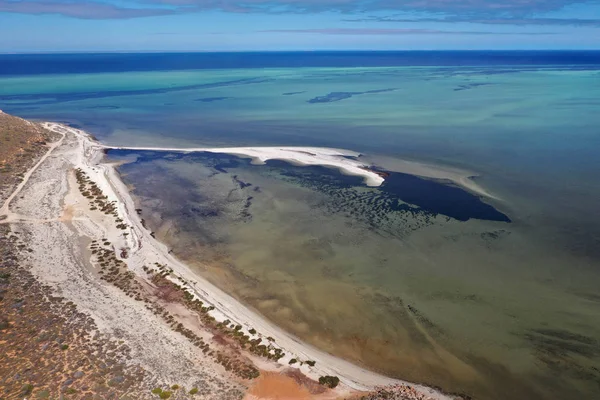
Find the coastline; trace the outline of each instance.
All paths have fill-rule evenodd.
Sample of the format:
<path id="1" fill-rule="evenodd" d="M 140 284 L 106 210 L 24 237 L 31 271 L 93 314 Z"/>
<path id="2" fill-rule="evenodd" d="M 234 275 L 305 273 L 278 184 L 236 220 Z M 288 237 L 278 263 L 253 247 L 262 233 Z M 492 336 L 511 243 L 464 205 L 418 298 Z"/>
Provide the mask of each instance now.
<path id="1" fill-rule="evenodd" d="M 579 62 L 549 66 L 558 53 L 539 60 L 540 68 L 496 64 L 484 53 L 477 68 L 459 60 L 449 68 L 437 65 L 388 71 L 378 65 L 357 69 L 355 58 L 335 68 L 275 68 L 262 78 L 262 70 L 247 68 L 183 71 L 172 68 L 146 73 L 139 59 L 114 76 L 95 72 L 99 64 L 83 54 L 80 64 L 47 58 L 65 74 L 48 74 L 42 62 L 29 78 L 6 76 L 6 110 L 38 124 L 51 120 L 98 135 L 98 145 L 197 148 L 256 146 L 320 146 L 365 151 L 357 159 L 379 171 L 393 171 L 380 187 L 365 188 L 363 176 L 345 176 L 336 168 L 292 166 L 293 161 L 267 161 L 265 166 L 252 166 L 249 155 L 106 150 L 103 163 L 112 162 L 134 203 L 143 225 L 187 267 L 284 331 L 321 350 L 383 375 L 424 383 L 445 392 L 482 399 L 600 398 L 600 297 L 600 214 L 593 199 L 600 197 L 600 182 L 593 179 L 600 165 L 594 142 L 595 71 Z M 56 325 L 87 326 L 88 321 L 98 321 L 100 333 L 133 348 L 128 363 L 161 374 L 143 382 L 144 392 L 111 392 L 123 400 L 158 398 L 150 388 L 206 387 L 208 392 L 192 398 L 228 400 L 247 398 L 257 380 L 238 380 L 164 320 L 111 282 L 103 281 L 102 266 L 93 252 L 100 246 L 114 253 L 126 272 L 167 307 L 175 319 L 210 343 L 211 351 L 219 349 L 215 332 L 202 330 L 202 314 L 159 298 L 159 287 L 145 270 L 132 272 L 119 254 L 130 228 L 115 231 L 116 221 L 91 209 L 96 202 L 83 194 L 74 175 L 79 139 L 69 134 L 60 146 L 49 151 L 58 134 L 23 148 L 9 123 L 0 127 L 17 147 L 15 159 L 0 157 L 0 206 L 13 191 L 10 220 L 0 212 L 0 338 L 5 351 L 0 392 L 12 398 L 27 384 L 36 386 L 29 399 L 47 390 L 52 398 L 62 397 L 73 370 L 60 364 L 77 351 L 81 342 L 61 333 L 40 341 L 41 333 L 55 327 L 47 322 L 57 314 Z M 423 207 L 456 205 L 468 218 L 475 208 L 440 191 L 424 191 L 415 202 L 408 195 L 428 186 L 470 195 L 510 218 L 510 222 L 431 216 Z M 110 394 L 95 391 L 96 376 L 87 371 L 70 387 L 81 400 L 86 392 L 105 398 Z M 306 102 L 316 98 L 340 100 L 331 93 L 355 93 L 394 85 L 400 90 L 319 104 Z M 261 377 L 299 369 L 258 357 L 252 359 L 258 367 L 281 368 L 281 372 L 261 372 Z M 234 382 L 243 394 L 231 398 L 214 391 L 223 380 Z M 34 65 L 25 57 L 20 57 L 9 75 Z M 6 273 L 12 274 L 10 285 L 21 281 L 23 289 L 5 293 Z M 53 313 L 46 304 L 61 296 L 64 306 Z M 73 325 L 72 307 L 88 317 Z M 385 200 L 404 196 L 395 212 Z M 216 373 L 201 383 L 203 366 Z M 107 229 L 118 239 L 104 247 Z M 361 394 L 351 400 L 375 400 L 379 396 Z M 124 374 L 103 375 L 105 383 Z M 457 359 L 438 357 L 441 349 Z M 96 350 L 98 365 L 107 360 Z M 172 396 L 178 399 L 189 390 L 180 390 Z M 25 348 L 33 358 L 19 358 Z M 32 167 L 49 152 L 36 171 Z M 6 316 L 13 327 L 4 331 Z M 41 312 L 31 313 L 35 301 Z M 290 57 L 305 60 L 307 53 Z M 62 376 L 44 374 L 51 369 Z"/>
<path id="2" fill-rule="evenodd" d="M 278 348 L 285 352 L 285 356 L 275 363 L 270 361 L 253 359 L 263 370 L 277 371 L 290 366 L 289 362 L 292 358 L 316 361 L 315 366 L 303 365 L 298 368 L 303 374 L 314 380 L 327 374 L 340 377 L 340 384 L 334 392 L 338 395 L 348 395 L 356 391 L 368 391 L 380 386 L 395 385 L 406 385 L 415 389 L 418 393 L 431 399 L 447 399 L 451 398 L 431 388 L 382 376 L 320 351 L 283 331 L 253 311 L 248 309 L 230 296 L 195 274 L 184 264 L 171 255 L 166 246 L 153 238 L 150 232 L 145 229 L 141 220 L 136 212 L 133 200 L 113 166 L 102 162 L 103 151 L 107 147 L 95 142 L 86 132 L 54 123 L 45 123 L 44 127 L 55 132 L 75 138 L 81 150 L 73 165 L 74 169 L 81 168 L 98 186 L 111 202 L 115 202 L 117 213 L 127 227 L 125 232 L 114 227 L 111 222 L 82 207 L 70 195 L 65 198 L 65 207 L 76 208 L 72 220 L 83 220 L 87 218 L 95 222 L 100 231 L 95 232 L 95 237 L 108 239 L 115 250 L 126 250 L 127 258 L 120 258 L 127 263 L 127 268 L 139 277 L 144 277 L 143 267 L 148 264 L 160 263 L 167 266 L 174 271 L 167 279 L 174 281 L 186 281 L 187 290 L 199 299 L 215 309 L 208 312 L 219 322 L 229 320 L 242 326 L 243 333 L 254 339 L 272 337 Z"/>
<path id="3" fill-rule="evenodd" d="M 193 272 L 188 266 L 171 255 L 166 245 L 158 241 L 145 227 L 127 187 L 121 180 L 114 165 L 103 161 L 105 147 L 86 132 L 56 123 L 42 123 L 43 128 L 60 135 L 60 139 L 48 144 L 48 151 L 23 175 L 23 179 L 0 208 L 0 223 L 27 237 L 31 245 L 24 258 L 39 281 L 48 285 L 93 318 L 100 332 L 123 340 L 131 349 L 133 363 L 152 373 L 152 385 L 163 385 L 167 382 L 178 382 L 190 388 L 197 384 L 199 375 L 218 386 L 228 381 L 234 393 L 253 384 L 230 374 L 229 369 L 224 370 L 207 357 L 182 335 L 156 316 L 157 312 L 140 301 L 134 292 L 123 292 L 104 282 L 102 256 L 94 255 L 99 251 L 110 255 L 134 284 L 155 295 L 160 287 L 148 271 L 148 266 L 158 265 L 163 279 L 204 305 L 202 317 L 219 325 L 231 323 L 239 334 L 253 341 L 268 343 L 268 351 L 281 352 L 283 357 L 274 359 L 261 357 L 248 351 L 242 346 L 234 350 L 264 373 L 289 373 L 295 371 L 314 384 L 323 376 L 339 377 L 339 386 L 309 398 L 329 399 L 359 395 L 383 387 L 400 388 L 406 399 L 437 400 L 456 398 L 429 387 L 383 376 L 321 351 L 286 332 Z M 195 314 L 179 304 L 158 299 L 165 313 L 171 313 L 182 328 L 218 347 L 221 343 L 215 330 L 202 325 Z M 319 164 L 318 153 L 330 164 L 330 157 L 344 168 L 368 178 L 373 172 L 362 169 L 365 165 L 345 156 L 356 157 L 356 153 L 330 149 L 296 148 L 290 150 L 296 158 L 309 157 L 312 165 Z M 95 187 L 103 201 L 112 206 L 110 215 L 95 207 L 83 185 Z M 225 150 L 247 156 L 254 151 L 257 159 L 270 159 L 280 153 L 245 148 Z M 169 352 L 171 360 L 165 360 L 165 351 Z M 156 345 L 149 348 L 150 341 Z"/>

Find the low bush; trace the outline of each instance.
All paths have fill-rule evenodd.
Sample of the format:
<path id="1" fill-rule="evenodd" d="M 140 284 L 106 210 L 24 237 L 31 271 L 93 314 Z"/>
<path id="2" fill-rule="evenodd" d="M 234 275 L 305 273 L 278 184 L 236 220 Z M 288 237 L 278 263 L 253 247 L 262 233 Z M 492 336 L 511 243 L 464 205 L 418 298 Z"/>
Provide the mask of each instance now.
<path id="1" fill-rule="evenodd" d="M 339 382 L 339 378 L 336 376 L 321 376 L 319 379 L 319 383 L 332 389 L 338 386 Z"/>

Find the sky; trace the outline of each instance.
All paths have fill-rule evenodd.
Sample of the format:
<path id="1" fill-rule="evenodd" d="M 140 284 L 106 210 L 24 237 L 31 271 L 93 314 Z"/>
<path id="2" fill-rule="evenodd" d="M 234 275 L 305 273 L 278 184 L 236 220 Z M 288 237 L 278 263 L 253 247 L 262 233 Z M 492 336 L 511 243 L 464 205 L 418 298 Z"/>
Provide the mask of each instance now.
<path id="1" fill-rule="evenodd" d="M 0 0 L 0 53 L 110 51 L 202 51 L 353 50 L 539 49 L 600 49 L 600 0 L 583 1 L 579 0 Z"/>

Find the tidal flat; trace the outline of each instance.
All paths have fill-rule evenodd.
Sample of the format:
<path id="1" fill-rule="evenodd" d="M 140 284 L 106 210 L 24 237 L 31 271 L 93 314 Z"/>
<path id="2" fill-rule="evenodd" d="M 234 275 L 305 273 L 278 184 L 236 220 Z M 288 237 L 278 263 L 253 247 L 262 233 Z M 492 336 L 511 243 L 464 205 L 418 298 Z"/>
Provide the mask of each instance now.
<path id="1" fill-rule="evenodd" d="M 204 153 L 186 154 L 140 151 L 110 150 L 108 158 L 127 162 L 118 168 L 125 182 L 130 185 L 147 224 L 180 258 L 196 268 L 197 272 L 295 335 L 323 349 L 387 375 L 425 383 L 484 399 L 567 398 L 575 394 L 584 397 L 597 392 L 600 383 L 597 301 L 592 298 L 597 280 L 591 263 L 563 251 L 537 228 L 512 219 L 502 211 L 503 203 L 486 200 L 447 183 L 392 172 L 381 188 L 367 188 L 358 177 L 344 176 L 337 171 L 319 167 L 300 167 L 274 160 L 261 167 L 234 156 Z M 578 270 L 577 276 L 560 275 L 566 262 Z"/>

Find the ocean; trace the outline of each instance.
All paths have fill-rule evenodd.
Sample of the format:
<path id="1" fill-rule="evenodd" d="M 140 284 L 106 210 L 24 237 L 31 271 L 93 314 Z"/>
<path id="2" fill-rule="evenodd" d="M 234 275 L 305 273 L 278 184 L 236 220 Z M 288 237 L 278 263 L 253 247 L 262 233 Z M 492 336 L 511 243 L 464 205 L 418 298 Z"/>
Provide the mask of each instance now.
<path id="1" fill-rule="evenodd" d="M 107 157 L 124 163 L 118 169 L 134 194 L 149 227 L 196 271 L 289 331 L 320 348 L 387 375 L 434 385 L 481 399 L 555 399 L 600 397 L 600 258 L 600 131 L 600 52 L 486 52 L 468 52 L 392 52 L 72 54 L 0 55 L 0 110 L 27 118 L 65 122 L 86 130 L 106 144 L 128 146 L 321 146 L 353 149 L 392 174 L 381 188 L 367 188 L 360 179 L 321 167 L 298 167 L 276 160 L 260 166 L 232 156 L 141 151 L 110 151 Z M 481 197 L 445 181 L 421 178 L 394 171 L 395 160 L 411 160 L 470 172 L 475 182 L 495 197 Z"/>

